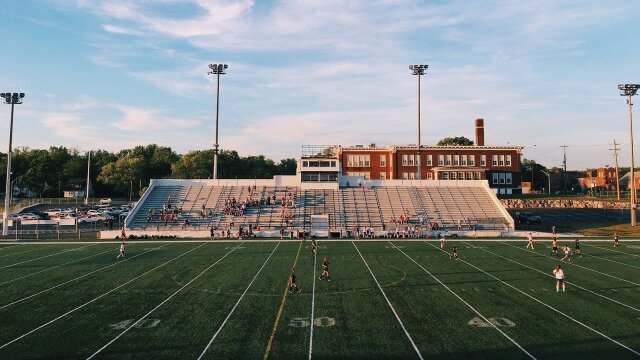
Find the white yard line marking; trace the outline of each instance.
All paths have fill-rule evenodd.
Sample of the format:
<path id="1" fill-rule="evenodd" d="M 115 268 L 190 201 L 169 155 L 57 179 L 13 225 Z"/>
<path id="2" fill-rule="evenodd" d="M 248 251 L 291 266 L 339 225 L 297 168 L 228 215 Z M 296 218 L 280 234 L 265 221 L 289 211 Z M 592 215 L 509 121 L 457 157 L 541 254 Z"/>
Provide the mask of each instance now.
<path id="1" fill-rule="evenodd" d="M 111 267 L 116 266 L 127 261 L 137 257 L 145 254 L 155 250 L 149 250 L 133 256 L 120 261 L 114 262 L 113 264 L 102 267 L 90 272 L 59 284 L 46 289 L 34 294 L 28 296 L 7 304 L 0 306 L 0 310 L 37 296 L 54 289 L 64 285 L 83 278 L 95 273 Z M 163 247 L 169 245 L 169 243 L 162 246 Z"/>
<path id="2" fill-rule="evenodd" d="M 567 282 L 567 283 L 577 288 L 590 293 L 628 308 L 638 312 L 640 312 L 640 309 L 634 307 L 623 303 L 605 296 L 596 292 L 583 287 L 578 285 L 573 282 Z M 488 253 L 524 267 L 535 271 L 544 275 L 548 277 L 554 278 L 554 276 L 545 272 L 522 263 L 516 261 L 501 255 L 485 249 L 479 249 Z M 547 288 L 543 288 L 544 291 L 547 291 Z"/>
<path id="3" fill-rule="evenodd" d="M 634 350 L 601 332 L 589 326 L 559 310 L 547 304 L 525 292 L 487 272 L 463 259 L 459 259 L 459 260 L 481 272 L 505 285 L 514 290 L 520 293 L 555 312 L 580 325 L 616 344 L 639 356 L 640 356 L 640 352 Z M 431 244 L 427 243 L 429 245 L 433 247 L 438 248 Z M 447 254 L 448 254 L 445 250 L 441 250 Z"/>
<path id="4" fill-rule="evenodd" d="M 493 322 L 490 321 L 482 314 L 471 305 L 452 290 L 445 284 L 436 277 L 429 271 L 407 254 L 400 248 L 396 247 L 397 250 L 399 251 L 420 268 L 435 280 L 463 303 L 474 312 L 487 323 L 491 324 L 492 327 L 500 333 L 528 356 L 532 359 L 537 359 L 513 339 L 496 326 Z M 394 243 L 388 242 L 393 246 L 395 247 Z M 477 287 L 475 291 L 478 291 Z"/>
<path id="5" fill-rule="evenodd" d="M 0 269 L 2 269 L 30 262 L 42 259 L 61 254 L 72 251 L 80 250 L 85 248 L 87 247 L 94 246 L 97 244 L 91 244 L 79 248 L 75 248 L 69 249 L 56 253 L 48 255 L 33 259 L 27 260 L 20 262 L 0 267 Z"/>
<path id="6" fill-rule="evenodd" d="M 77 307 L 34 329 L 0 346 L 0 350 L 1 349 L 31 334 L 61 319 L 74 312 L 83 308 L 105 296 L 119 289 L 144 276 L 157 269 L 162 267 L 183 256 L 205 245 L 203 244 L 190 250 L 161 264 L 130 280 L 108 291 Z"/>
<path id="7" fill-rule="evenodd" d="M 134 323 L 129 326 L 114 338 L 90 356 L 88 359 L 90 359 L 94 357 L 117 340 L 132 328 L 144 320 L 155 311 L 171 299 L 212 267 L 216 265 L 230 254 L 242 244 L 241 242 L 234 248 L 229 251 L 215 262 L 209 266 L 180 288 L 142 317 Z"/>
<path id="8" fill-rule="evenodd" d="M 245 295 L 248 291 L 267 263 L 277 249 L 281 243 L 277 243 L 277 244 L 272 251 L 258 271 L 255 275 L 233 307 L 224 320 L 218 329 L 211 338 L 206 346 L 198 358 L 198 360 L 202 359 L 216 338 L 220 333 L 229 319 L 232 315 L 242 300 Z"/>
<path id="9" fill-rule="evenodd" d="M 412 346 L 418 356 L 419 359 L 424 360 L 423 356 L 410 335 L 393 306 L 390 302 L 384 291 L 373 273 L 371 269 L 359 250 L 354 241 L 352 243 L 371 275 L 394 315 Z"/>
<path id="10" fill-rule="evenodd" d="M 640 257 L 640 255 L 639 254 L 629 253 L 617 250 L 609 249 L 602 247 L 590 244 L 588 245 L 599 249 L 617 253 L 628 255 L 635 257 Z"/>
<path id="11" fill-rule="evenodd" d="M 315 309 L 315 298 L 316 278 L 315 276 L 316 272 L 317 260 L 317 256 L 314 252 L 314 258 L 312 275 L 313 277 L 312 293 L 312 297 L 310 327 L 310 334 L 309 345 L 308 358 L 309 360 L 312 358 L 313 338 L 314 323 Z"/>
<path id="12" fill-rule="evenodd" d="M 48 271 L 67 265 L 94 257 L 104 254 L 108 252 L 113 252 L 113 249 L 109 249 L 102 252 L 92 255 L 79 259 L 75 260 L 59 265 L 53 267 L 49 267 L 36 272 L 25 275 L 17 278 L 0 283 L 0 285 L 3 285 L 9 283 L 28 277 L 35 275 L 42 272 Z"/>
<path id="13" fill-rule="evenodd" d="M 640 286 L 640 283 L 638 283 L 628 280 L 596 270 L 580 265 L 576 264 L 572 262 L 566 262 L 565 264 L 571 265 L 580 268 L 600 274 L 621 281 L 638 286 Z M 529 252 L 538 255 L 538 257 L 545 258 L 556 262 L 560 259 L 554 259 L 543 254 L 537 253 L 537 252 L 521 248 L 507 243 L 499 242 L 500 243 L 513 247 L 522 251 Z"/>
<path id="14" fill-rule="evenodd" d="M 20 244 L 0 244 L 0 251 L 4 250 L 8 248 L 12 248 L 11 247 L 22 245 Z"/>
<path id="15" fill-rule="evenodd" d="M 591 257 L 601 260 L 607 261 L 619 264 L 625 266 L 631 267 L 636 269 L 640 269 L 640 267 L 634 265 L 623 263 L 618 261 L 605 258 L 593 255 L 588 254 L 584 254 L 584 256 Z"/>

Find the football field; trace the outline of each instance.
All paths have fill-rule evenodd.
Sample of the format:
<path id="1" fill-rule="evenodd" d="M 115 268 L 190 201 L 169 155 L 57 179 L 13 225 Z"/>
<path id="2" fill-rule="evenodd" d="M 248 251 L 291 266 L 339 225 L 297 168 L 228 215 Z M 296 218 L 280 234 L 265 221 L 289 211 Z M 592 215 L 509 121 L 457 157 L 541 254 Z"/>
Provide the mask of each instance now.
<path id="1" fill-rule="evenodd" d="M 605 359 L 640 359 L 640 242 L 621 242 L 620 248 L 613 248 L 611 242 L 582 242 L 583 256 L 573 255 L 570 263 L 561 263 L 567 279 L 567 291 L 557 293 L 552 271 L 561 259 L 550 255 L 549 241 L 537 241 L 534 250 L 525 249 L 526 241 L 483 241 L 455 240 L 461 259 L 449 259 L 453 241 L 448 239 L 443 250 L 434 240 L 390 241 L 342 241 L 318 241 L 317 257 L 312 254 L 310 242 L 266 240 L 225 242 L 219 241 L 129 242 L 125 260 L 116 260 L 118 243 L 0 244 L 0 359 L 455 359 Z M 290 272 L 295 265 L 299 293 L 287 292 Z M 325 255 L 328 259 L 332 281 L 318 280 Z"/>

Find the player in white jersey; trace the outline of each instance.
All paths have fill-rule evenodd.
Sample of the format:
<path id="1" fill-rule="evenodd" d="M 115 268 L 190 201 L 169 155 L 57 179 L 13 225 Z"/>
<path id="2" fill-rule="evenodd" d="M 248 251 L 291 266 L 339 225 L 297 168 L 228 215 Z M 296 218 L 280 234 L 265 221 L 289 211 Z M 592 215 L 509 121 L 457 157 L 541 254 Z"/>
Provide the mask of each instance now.
<path id="1" fill-rule="evenodd" d="M 563 248 L 564 257 L 561 259 L 562 261 L 566 260 L 569 262 L 571 262 L 570 255 L 571 255 L 571 251 L 568 245 L 565 244 L 565 246 Z"/>
<path id="2" fill-rule="evenodd" d="M 445 240 L 445 236 L 443 233 L 440 238 L 440 246 L 442 250 L 444 248 Z"/>
<path id="3" fill-rule="evenodd" d="M 118 254 L 117 259 L 124 259 L 125 255 L 125 248 L 124 239 L 122 239 L 121 242 L 120 246 L 119 255 Z"/>
<path id="4" fill-rule="evenodd" d="M 565 292 L 565 286 L 566 284 L 565 279 L 565 275 L 559 264 L 553 271 L 553 275 L 555 276 L 556 282 L 556 291 L 559 292 L 560 284 L 562 284 L 562 291 Z"/>
<path id="5" fill-rule="evenodd" d="M 529 249 L 529 248 L 533 250 L 534 249 L 532 233 L 529 233 L 527 237 L 528 241 L 526 248 Z"/>

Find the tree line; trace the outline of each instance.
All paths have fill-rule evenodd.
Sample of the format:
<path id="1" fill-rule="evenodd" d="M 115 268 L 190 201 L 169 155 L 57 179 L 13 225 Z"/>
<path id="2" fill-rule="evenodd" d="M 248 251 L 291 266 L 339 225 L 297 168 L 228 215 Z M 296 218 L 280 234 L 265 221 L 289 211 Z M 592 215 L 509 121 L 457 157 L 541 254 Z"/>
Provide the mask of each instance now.
<path id="1" fill-rule="evenodd" d="M 212 178 L 213 168 L 213 150 L 190 151 L 185 154 L 178 154 L 169 147 L 151 144 L 113 152 L 99 150 L 91 152 L 90 176 L 95 196 L 128 196 L 131 186 L 137 194 L 148 185 L 150 179 L 159 178 L 175 178 L 179 179 L 192 178 Z M 14 150 L 12 158 L 12 180 L 14 188 L 25 190 L 42 197 L 60 197 L 63 191 L 68 190 L 73 181 L 86 179 L 87 172 L 88 153 L 65 147 L 51 147 L 47 149 L 32 149 L 23 147 Z M 277 175 L 293 175 L 296 171 L 296 160 L 291 158 L 283 159 L 278 163 L 262 155 L 242 157 L 234 150 L 221 150 L 218 157 L 218 178 L 223 179 L 246 178 L 267 179 Z M 6 153 L 0 153 L 0 192 L 5 193 Z"/>

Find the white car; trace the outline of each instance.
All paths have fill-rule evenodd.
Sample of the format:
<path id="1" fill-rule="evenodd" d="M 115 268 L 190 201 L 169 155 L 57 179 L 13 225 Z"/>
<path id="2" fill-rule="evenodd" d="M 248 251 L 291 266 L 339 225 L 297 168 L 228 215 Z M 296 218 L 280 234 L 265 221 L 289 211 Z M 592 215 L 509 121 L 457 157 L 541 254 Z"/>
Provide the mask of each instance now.
<path id="1" fill-rule="evenodd" d="M 40 218 L 41 217 L 37 215 L 32 213 L 22 213 L 18 215 L 21 221 L 22 220 L 39 220 Z"/>
<path id="2" fill-rule="evenodd" d="M 88 215 L 90 216 L 80 218 L 78 219 L 78 223 L 93 223 L 97 222 L 106 221 L 108 218 L 106 216 L 98 215 Z"/>
<path id="3" fill-rule="evenodd" d="M 113 201 L 109 198 L 104 198 L 100 199 L 98 203 L 101 205 L 110 205 L 112 202 Z"/>
<path id="4" fill-rule="evenodd" d="M 61 209 L 49 209 L 45 211 L 46 214 L 50 216 L 59 216 L 62 211 Z"/>
<path id="5" fill-rule="evenodd" d="M 90 216 L 98 216 L 103 214 L 100 211 L 96 210 L 89 210 L 88 212 L 87 210 L 87 215 Z"/>

